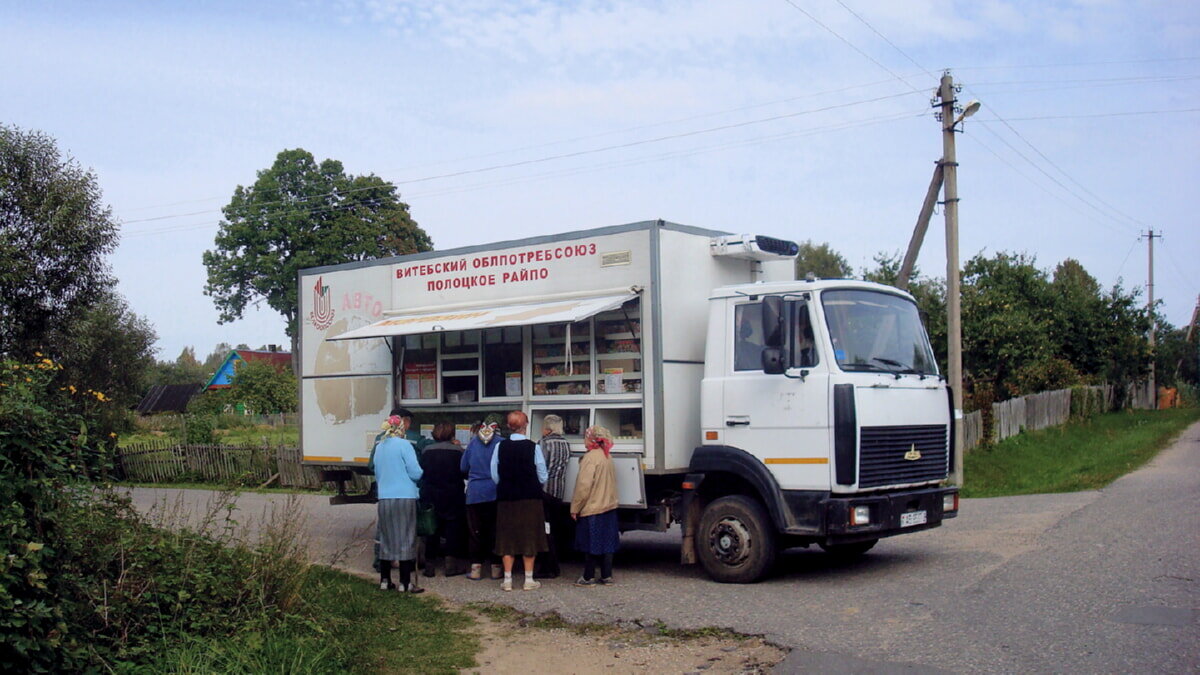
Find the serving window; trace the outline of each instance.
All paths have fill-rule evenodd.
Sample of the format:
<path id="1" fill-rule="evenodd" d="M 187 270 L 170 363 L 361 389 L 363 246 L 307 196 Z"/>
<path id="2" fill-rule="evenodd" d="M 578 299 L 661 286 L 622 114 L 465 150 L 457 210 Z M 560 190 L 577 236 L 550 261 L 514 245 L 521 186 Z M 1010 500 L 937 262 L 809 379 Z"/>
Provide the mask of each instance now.
<path id="1" fill-rule="evenodd" d="M 482 351 L 483 361 L 483 395 L 490 398 L 503 397 L 518 397 L 523 395 L 523 371 L 522 328 L 517 326 L 502 328 L 484 330 Z"/>
<path id="2" fill-rule="evenodd" d="M 606 297 L 572 303 L 577 316 L 588 316 L 579 321 L 438 331 L 393 338 L 398 402 L 459 404 L 490 400 L 577 396 L 598 396 L 637 399 L 644 390 L 641 299 L 627 296 Z"/>
<path id="3" fill-rule="evenodd" d="M 643 389 L 641 341 L 641 324 L 639 299 L 632 299 L 618 309 L 599 314 L 595 317 L 596 337 L 596 360 L 597 364 L 595 383 L 597 393 L 610 394 L 641 393 Z"/>
<path id="4" fill-rule="evenodd" d="M 532 327 L 532 371 L 533 395 L 585 395 L 591 393 L 592 339 L 592 328 L 590 319 L 574 323 L 536 325 Z"/>
<path id="5" fill-rule="evenodd" d="M 401 393 L 399 397 L 405 400 L 438 401 L 437 375 L 438 371 L 438 347 L 436 335 L 409 335 L 395 338 L 393 345 L 393 352 L 396 362 L 397 385 L 396 390 Z"/>

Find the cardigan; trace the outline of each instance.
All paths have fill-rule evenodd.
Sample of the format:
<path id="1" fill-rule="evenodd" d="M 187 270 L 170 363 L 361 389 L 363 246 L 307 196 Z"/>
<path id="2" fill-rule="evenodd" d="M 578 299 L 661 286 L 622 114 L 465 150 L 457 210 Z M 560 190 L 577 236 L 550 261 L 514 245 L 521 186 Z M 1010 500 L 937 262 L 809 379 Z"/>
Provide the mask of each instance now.
<path id="1" fill-rule="evenodd" d="M 421 479 L 423 472 L 411 443 L 405 439 L 394 437 L 389 437 L 380 442 L 375 449 L 374 466 L 378 484 L 378 499 L 406 498 L 415 499 L 419 496 L 416 481 Z"/>
<path id="2" fill-rule="evenodd" d="M 588 450 L 581 459 L 570 511 L 582 517 L 601 514 L 618 508 L 618 497 L 615 464 L 602 450 Z"/>

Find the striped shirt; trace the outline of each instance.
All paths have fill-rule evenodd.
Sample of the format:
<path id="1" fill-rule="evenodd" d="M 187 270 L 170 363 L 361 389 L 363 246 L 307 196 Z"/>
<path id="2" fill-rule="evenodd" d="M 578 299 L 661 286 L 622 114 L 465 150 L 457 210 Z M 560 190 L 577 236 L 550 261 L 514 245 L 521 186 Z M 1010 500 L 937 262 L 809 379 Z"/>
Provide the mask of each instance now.
<path id="1" fill-rule="evenodd" d="M 565 483 L 566 471 L 570 455 L 570 446 L 568 441 L 558 434 L 551 434 L 541 439 L 540 444 L 548 470 L 548 478 L 544 486 L 544 492 L 555 499 L 563 500 L 565 492 Z"/>

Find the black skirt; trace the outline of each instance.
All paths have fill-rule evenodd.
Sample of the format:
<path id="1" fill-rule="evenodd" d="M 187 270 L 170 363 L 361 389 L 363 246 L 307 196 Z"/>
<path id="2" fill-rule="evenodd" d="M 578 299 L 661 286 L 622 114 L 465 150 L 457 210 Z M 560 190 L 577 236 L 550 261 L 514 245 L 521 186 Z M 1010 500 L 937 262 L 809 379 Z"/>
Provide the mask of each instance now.
<path id="1" fill-rule="evenodd" d="M 495 553 L 499 555 L 532 556 L 548 550 L 545 528 L 543 504 L 541 499 L 522 500 L 497 502 L 497 513 Z"/>

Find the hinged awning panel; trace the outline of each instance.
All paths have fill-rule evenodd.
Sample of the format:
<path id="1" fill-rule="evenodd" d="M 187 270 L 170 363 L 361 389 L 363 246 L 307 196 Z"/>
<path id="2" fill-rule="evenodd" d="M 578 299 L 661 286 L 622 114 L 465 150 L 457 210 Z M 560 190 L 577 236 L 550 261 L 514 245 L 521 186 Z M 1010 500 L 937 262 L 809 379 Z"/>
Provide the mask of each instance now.
<path id="1" fill-rule="evenodd" d="M 511 326 L 580 321 L 599 313 L 620 307 L 624 302 L 637 297 L 637 293 L 629 292 L 623 294 L 532 302 L 496 307 L 462 308 L 445 311 L 429 310 L 393 316 L 376 322 L 326 339 L 331 341 L 411 335 L 435 332 L 473 330 Z"/>

